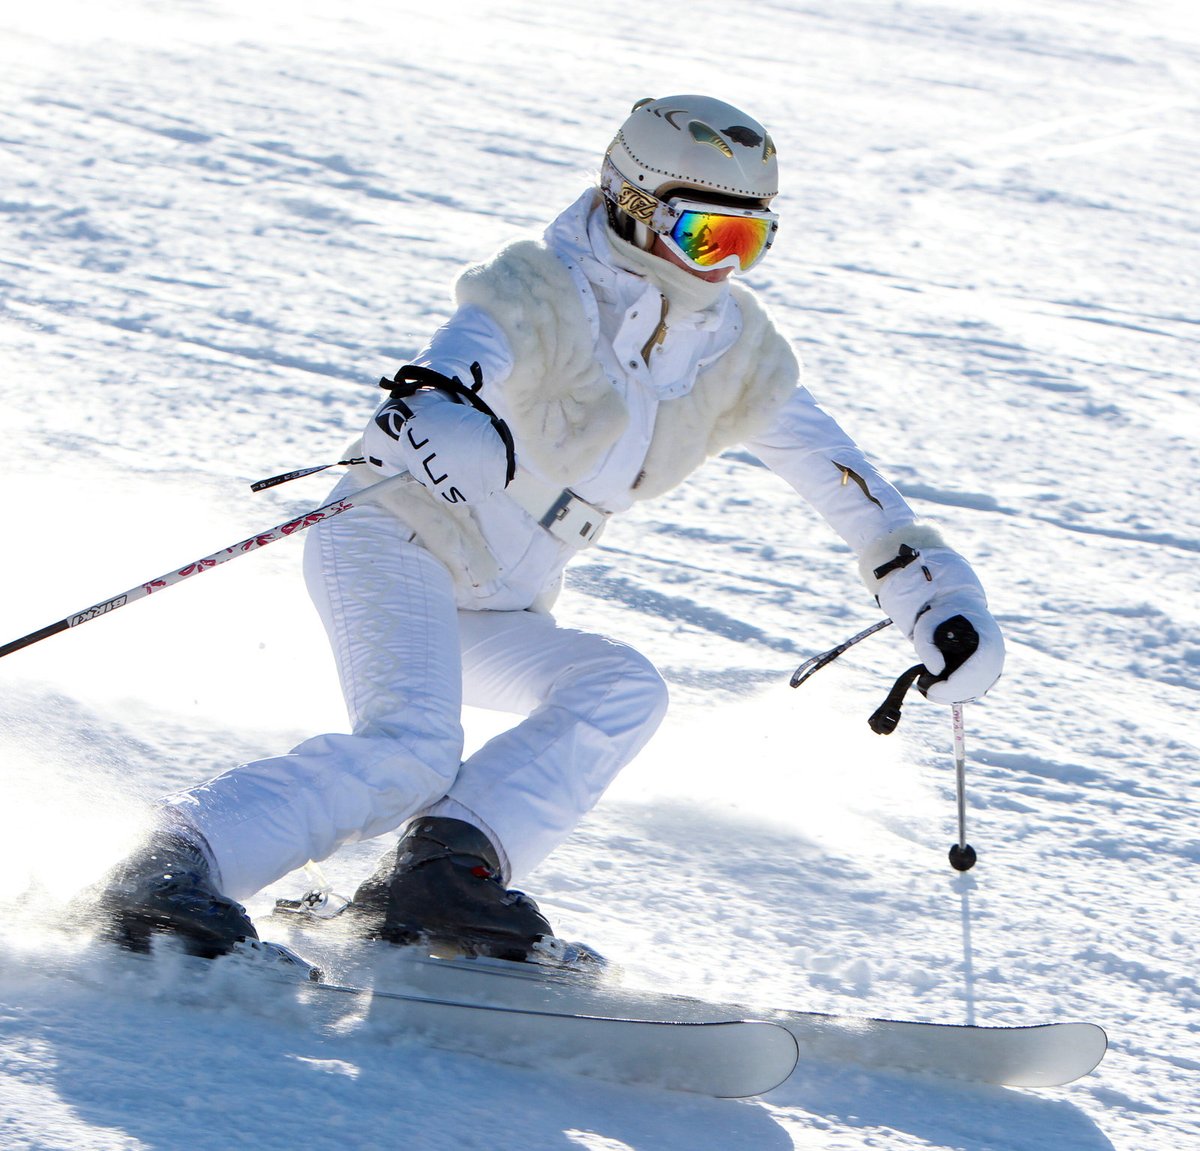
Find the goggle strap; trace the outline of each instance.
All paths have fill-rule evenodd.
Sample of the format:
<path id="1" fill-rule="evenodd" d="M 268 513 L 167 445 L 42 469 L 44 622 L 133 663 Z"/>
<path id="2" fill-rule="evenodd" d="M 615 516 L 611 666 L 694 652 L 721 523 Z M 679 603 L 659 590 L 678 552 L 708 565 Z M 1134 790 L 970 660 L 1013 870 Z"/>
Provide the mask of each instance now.
<path id="1" fill-rule="evenodd" d="M 728 215 L 734 218 L 764 218 L 772 222 L 777 220 L 777 215 L 765 209 L 748 213 L 735 210 L 725 213 L 720 211 L 719 206 L 698 201 L 682 200 L 676 203 L 670 203 L 634 186 L 624 179 L 610 159 L 606 158 L 602 171 L 601 182 L 602 190 L 619 209 L 660 235 L 669 234 L 680 217 L 687 211 L 702 211 L 717 215 Z"/>

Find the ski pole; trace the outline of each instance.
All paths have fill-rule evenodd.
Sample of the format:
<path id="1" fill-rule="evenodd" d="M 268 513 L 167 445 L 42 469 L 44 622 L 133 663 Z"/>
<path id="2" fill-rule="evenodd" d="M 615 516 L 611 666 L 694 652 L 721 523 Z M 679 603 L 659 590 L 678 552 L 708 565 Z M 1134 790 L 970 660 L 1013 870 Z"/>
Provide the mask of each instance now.
<path id="1" fill-rule="evenodd" d="M 964 710 L 962 703 L 953 703 L 952 708 L 953 741 L 956 775 L 958 829 L 958 840 L 949 850 L 949 861 L 955 870 L 965 872 L 973 867 L 977 858 L 975 850 L 966 841 L 965 753 Z"/>
<path id="2" fill-rule="evenodd" d="M 72 628 L 88 622 L 245 554 L 292 535 L 350 510 L 366 501 L 367 494 L 400 477 L 390 477 L 346 497 L 340 498 L 290 520 L 138 585 L 15 640 L 0 645 L 0 658 Z"/>
<path id="3" fill-rule="evenodd" d="M 976 861 L 976 851 L 966 841 L 965 745 L 963 703 L 954 703 L 952 707 L 953 742 L 956 772 L 958 839 L 949 852 L 950 865 L 962 873 L 971 869 Z M 935 680 L 923 665 L 915 665 L 899 677 L 883 703 L 869 719 L 868 724 L 877 734 L 891 734 L 899 723 L 902 701 L 913 683 L 919 682 L 923 691 Z M 938 626 L 934 639 L 947 658 L 946 674 L 961 665 L 977 648 L 978 636 L 967 620 L 958 615 Z M 889 617 L 860 632 L 836 647 L 801 664 L 791 678 L 791 687 L 798 687 L 817 671 L 836 659 L 852 646 L 893 623 Z"/>

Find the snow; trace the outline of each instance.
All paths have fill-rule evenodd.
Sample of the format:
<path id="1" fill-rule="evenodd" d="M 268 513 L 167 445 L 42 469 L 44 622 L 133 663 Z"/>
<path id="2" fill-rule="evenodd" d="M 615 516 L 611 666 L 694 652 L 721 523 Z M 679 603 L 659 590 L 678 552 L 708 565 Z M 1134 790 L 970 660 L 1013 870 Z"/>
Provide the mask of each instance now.
<path id="1" fill-rule="evenodd" d="M 453 1148 L 718 1149 L 1177 1151 L 1200 1138 L 1200 894 L 1195 783 L 1200 666 L 1198 341 L 1200 24 L 1193 4 L 1166 0 L 895 0 L 659 6 L 450 3 L 43 0 L 0 7 L 0 452 L 6 515 L 0 641 L 11 639 L 323 502 L 325 476 L 252 497 L 249 480 L 338 457 L 374 402 L 374 381 L 409 356 L 446 313 L 455 270 L 550 217 L 593 175 L 611 132 L 636 97 L 702 89 L 741 103 L 770 123 L 785 170 L 780 241 L 751 276 L 805 357 L 810 385 L 918 507 L 976 562 L 1010 642 L 1009 670 L 994 694 L 967 709 L 969 833 L 980 864 L 960 877 L 945 862 L 956 820 L 948 712 L 913 697 L 896 736 L 876 738 L 864 722 L 912 654 L 889 628 L 791 692 L 794 666 L 878 619 L 839 540 L 745 453 L 729 452 L 676 492 L 623 518 L 575 565 L 560 616 L 636 643 L 664 669 L 675 699 L 666 727 L 573 837 L 526 882 L 561 930 L 619 958 L 631 983 L 795 1008 L 1001 1024 L 1088 1018 L 1108 1028 L 1112 1048 L 1097 1073 L 1063 1089 L 1021 1092 L 808 1063 L 763 1100 L 722 1102 L 491 1064 L 431 1049 L 349 1018 L 325 1027 L 238 973 L 115 957 L 46 925 L 76 888 L 102 872 L 137 832 L 141 801 L 345 722 L 331 663 L 299 579 L 297 542 L 282 542 L 144 603 L 7 657 L 1 667 L 0 1145 L 7 1149 Z M 367 843 L 323 865 L 337 888 L 351 888 L 380 851 Z M 252 901 L 254 914 L 305 885 L 301 873 Z M 478 740 L 500 721 L 472 714 Z"/>

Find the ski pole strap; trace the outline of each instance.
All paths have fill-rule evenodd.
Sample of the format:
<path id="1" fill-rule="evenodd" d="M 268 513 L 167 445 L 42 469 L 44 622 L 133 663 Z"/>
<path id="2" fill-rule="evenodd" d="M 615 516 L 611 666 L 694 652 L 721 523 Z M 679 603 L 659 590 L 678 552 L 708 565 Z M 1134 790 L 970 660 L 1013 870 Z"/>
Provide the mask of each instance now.
<path id="1" fill-rule="evenodd" d="M 899 676 L 884 701 L 868 720 L 871 730 L 878 734 L 888 735 L 894 732 L 900 720 L 903 701 L 907 693 L 919 676 L 928 673 L 923 663 L 910 668 Z"/>
<path id="2" fill-rule="evenodd" d="M 893 621 L 888 617 L 863 630 L 829 651 L 810 658 L 798 667 L 791 677 L 790 684 L 791 688 L 797 688 L 818 671 L 838 658 L 851 647 L 881 630 L 891 625 Z"/>

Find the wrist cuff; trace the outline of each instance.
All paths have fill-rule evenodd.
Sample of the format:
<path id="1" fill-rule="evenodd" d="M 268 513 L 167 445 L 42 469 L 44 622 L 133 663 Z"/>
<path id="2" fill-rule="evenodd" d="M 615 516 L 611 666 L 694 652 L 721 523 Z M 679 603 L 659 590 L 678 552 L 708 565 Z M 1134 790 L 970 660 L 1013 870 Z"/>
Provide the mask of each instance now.
<path id="1" fill-rule="evenodd" d="M 899 528 L 867 545 L 859 555 L 859 571 L 864 584 L 871 595 L 878 598 L 881 586 L 893 572 L 919 561 L 919 555 L 922 551 L 935 548 L 944 548 L 948 546 L 938 530 L 930 525 L 912 523 Z"/>

